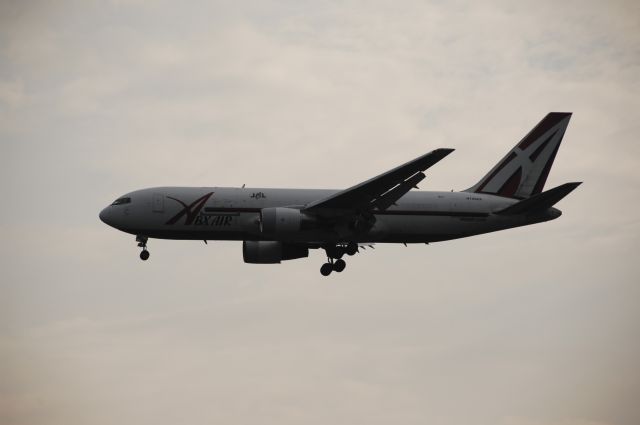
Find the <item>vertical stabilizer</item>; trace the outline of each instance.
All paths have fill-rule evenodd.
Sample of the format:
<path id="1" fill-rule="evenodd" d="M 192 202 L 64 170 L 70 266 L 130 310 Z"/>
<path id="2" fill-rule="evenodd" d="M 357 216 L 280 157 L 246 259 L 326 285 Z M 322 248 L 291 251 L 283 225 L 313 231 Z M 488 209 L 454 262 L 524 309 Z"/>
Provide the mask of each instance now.
<path id="1" fill-rule="evenodd" d="M 557 112 L 551 112 L 544 118 L 495 166 L 474 186 L 465 191 L 470 192 L 494 194 L 500 196 L 523 199 L 541 193 L 571 117 L 571 113 Z"/>

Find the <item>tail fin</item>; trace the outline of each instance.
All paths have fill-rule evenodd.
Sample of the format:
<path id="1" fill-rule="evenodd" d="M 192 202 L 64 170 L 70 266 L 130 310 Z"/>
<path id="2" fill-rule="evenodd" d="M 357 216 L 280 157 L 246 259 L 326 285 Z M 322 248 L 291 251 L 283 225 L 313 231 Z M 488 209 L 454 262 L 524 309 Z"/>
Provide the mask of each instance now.
<path id="1" fill-rule="evenodd" d="M 551 112 L 536 125 L 514 148 L 476 184 L 465 191 L 470 192 L 494 194 L 501 196 L 522 199 L 541 193 L 571 117 L 571 113 Z"/>
<path id="2" fill-rule="evenodd" d="M 581 184 L 581 182 L 575 182 L 573 183 L 567 183 L 539 194 L 534 195 L 529 198 L 520 201 L 502 210 L 496 212 L 496 214 L 506 215 L 510 215 L 535 212 L 546 210 L 554 205 L 566 196 Z"/>

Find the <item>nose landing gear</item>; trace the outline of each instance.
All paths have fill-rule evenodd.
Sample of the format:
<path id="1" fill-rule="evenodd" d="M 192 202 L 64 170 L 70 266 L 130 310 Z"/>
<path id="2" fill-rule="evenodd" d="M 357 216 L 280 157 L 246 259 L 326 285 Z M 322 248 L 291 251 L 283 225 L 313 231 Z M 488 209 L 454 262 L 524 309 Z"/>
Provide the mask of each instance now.
<path id="1" fill-rule="evenodd" d="M 142 236 L 138 235 L 137 237 L 136 235 L 136 242 L 138 242 L 138 247 L 139 247 L 143 248 L 140 254 L 140 259 L 144 261 L 148 260 L 150 253 L 147 249 L 147 243 L 148 239 L 146 236 Z"/>

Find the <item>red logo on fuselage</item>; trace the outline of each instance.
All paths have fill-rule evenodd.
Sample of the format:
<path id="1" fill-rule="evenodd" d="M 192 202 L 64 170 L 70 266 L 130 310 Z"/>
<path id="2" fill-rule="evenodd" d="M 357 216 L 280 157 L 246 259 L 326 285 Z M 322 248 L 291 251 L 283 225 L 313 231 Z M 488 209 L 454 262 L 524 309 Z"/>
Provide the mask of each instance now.
<path id="1" fill-rule="evenodd" d="M 182 201 L 172 197 L 168 196 L 166 197 L 180 203 L 184 208 L 164 224 L 171 225 L 175 224 L 178 220 L 184 216 L 186 216 L 185 225 L 189 225 L 193 223 L 202 208 L 209 198 L 214 192 L 210 192 L 197 199 L 188 205 Z"/>

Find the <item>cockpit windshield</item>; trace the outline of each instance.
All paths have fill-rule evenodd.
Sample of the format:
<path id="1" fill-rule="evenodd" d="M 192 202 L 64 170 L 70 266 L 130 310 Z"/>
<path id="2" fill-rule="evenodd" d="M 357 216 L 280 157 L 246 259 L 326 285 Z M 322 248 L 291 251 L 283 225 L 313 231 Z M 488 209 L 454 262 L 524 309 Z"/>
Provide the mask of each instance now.
<path id="1" fill-rule="evenodd" d="M 131 198 L 129 197 L 123 197 L 114 201 L 111 205 L 118 205 L 127 204 L 131 202 Z"/>

